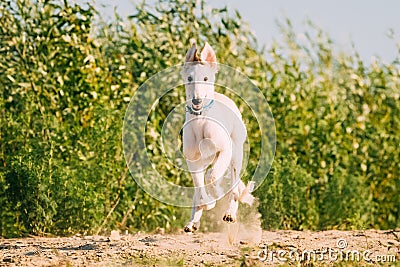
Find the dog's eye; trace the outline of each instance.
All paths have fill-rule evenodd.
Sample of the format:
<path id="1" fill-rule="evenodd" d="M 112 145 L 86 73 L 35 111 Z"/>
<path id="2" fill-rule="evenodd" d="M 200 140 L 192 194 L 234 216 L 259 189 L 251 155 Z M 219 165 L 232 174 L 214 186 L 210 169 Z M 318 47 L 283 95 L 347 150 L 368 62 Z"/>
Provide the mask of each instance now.
<path id="1" fill-rule="evenodd" d="M 208 77 L 204 77 L 204 81 L 208 81 Z"/>
<path id="2" fill-rule="evenodd" d="M 193 80 L 193 79 L 190 75 L 188 78 L 189 83 L 190 82 L 194 81 Z"/>

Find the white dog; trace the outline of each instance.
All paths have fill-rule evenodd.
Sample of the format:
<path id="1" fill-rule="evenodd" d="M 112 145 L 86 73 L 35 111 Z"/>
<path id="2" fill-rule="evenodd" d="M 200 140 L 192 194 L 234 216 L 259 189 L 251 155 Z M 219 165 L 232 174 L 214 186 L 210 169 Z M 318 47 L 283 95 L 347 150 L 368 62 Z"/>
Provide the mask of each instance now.
<path id="1" fill-rule="evenodd" d="M 230 169 L 231 179 L 229 186 L 229 207 L 222 219 L 227 222 L 236 222 L 236 215 L 238 207 L 238 200 L 251 205 L 254 199 L 251 194 L 253 182 L 246 187 L 240 178 L 243 156 L 243 145 L 247 136 L 246 129 L 241 117 L 240 111 L 231 99 L 214 91 L 214 82 L 218 67 L 215 52 L 207 42 L 198 55 L 197 47 L 194 42 L 186 55 L 185 63 L 182 72 L 186 90 L 187 111 L 185 124 L 183 130 L 183 152 L 193 179 L 195 189 L 191 219 L 184 228 L 185 232 L 194 232 L 199 228 L 202 211 L 213 208 L 217 199 L 223 196 L 220 183 L 228 169 Z"/>

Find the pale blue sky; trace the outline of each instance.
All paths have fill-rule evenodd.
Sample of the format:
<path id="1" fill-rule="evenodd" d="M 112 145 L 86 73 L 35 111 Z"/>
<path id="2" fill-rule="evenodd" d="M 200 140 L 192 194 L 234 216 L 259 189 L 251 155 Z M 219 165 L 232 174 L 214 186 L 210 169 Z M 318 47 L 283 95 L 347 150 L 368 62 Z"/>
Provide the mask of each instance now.
<path id="1" fill-rule="evenodd" d="M 384 62 L 389 63 L 398 55 L 395 42 L 387 37 L 389 30 L 394 29 L 397 42 L 400 42 L 400 0 L 337 0 L 333 1 L 313 0 L 208 0 L 209 5 L 216 7 L 227 5 L 233 9 L 237 9 L 245 21 L 248 21 L 255 33 L 260 44 L 270 45 L 272 40 L 281 38 L 275 20 L 282 20 L 286 17 L 290 19 L 295 28 L 296 32 L 301 33 L 304 28 L 304 22 L 307 17 L 330 35 L 338 49 L 346 51 L 351 51 L 351 42 L 355 43 L 356 49 L 367 63 L 371 62 L 372 57 L 380 57 Z M 115 5 L 119 14 L 126 16 L 134 12 L 133 3 L 139 3 L 141 0 L 116 0 L 112 1 L 102 0 L 96 0 L 97 6 L 104 4 L 108 7 L 101 9 L 105 16 L 111 16 Z M 154 3 L 156 0 L 151 0 L 147 3 Z M 85 2 L 85 0 L 78 0 L 78 2 Z"/>

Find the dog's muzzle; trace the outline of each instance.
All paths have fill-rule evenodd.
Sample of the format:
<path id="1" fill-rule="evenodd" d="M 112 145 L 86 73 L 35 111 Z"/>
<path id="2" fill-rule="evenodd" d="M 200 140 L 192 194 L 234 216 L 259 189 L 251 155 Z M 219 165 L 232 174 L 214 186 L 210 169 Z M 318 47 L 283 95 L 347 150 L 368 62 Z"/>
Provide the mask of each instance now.
<path id="1" fill-rule="evenodd" d="M 202 104 L 203 100 L 202 102 L 202 99 L 193 98 L 192 100 L 192 104 L 195 106 L 197 106 L 201 104 Z"/>
<path id="2" fill-rule="evenodd" d="M 192 107 L 190 107 L 194 110 L 193 111 L 201 113 L 201 112 L 203 108 L 203 104 L 202 106 L 203 100 L 201 99 L 193 98 L 191 102 L 192 102 Z"/>
<path id="3" fill-rule="evenodd" d="M 214 100 L 211 100 L 207 105 L 203 107 L 203 103 L 202 99 L 197 99 L 193 98 L 192 100 L 192 104 L 191 106 L 187 105 L 187 112 L 188 112 L 193 115 L 202 115 L 203 111 L 205 111 L 211 108 L 214 103 Z"/>

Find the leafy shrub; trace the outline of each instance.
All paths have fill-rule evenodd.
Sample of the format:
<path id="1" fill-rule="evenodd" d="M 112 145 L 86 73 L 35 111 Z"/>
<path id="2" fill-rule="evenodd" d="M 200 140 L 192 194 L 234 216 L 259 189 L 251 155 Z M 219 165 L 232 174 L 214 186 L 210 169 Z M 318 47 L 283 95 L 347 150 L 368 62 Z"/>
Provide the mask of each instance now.
<path id="1" fill-rule="evenodd" d="M 23 159 L 21 159 L 12 161 L 9 170 L 5 175 L 5 182 L 7 183 L 8 187 L 6 191 L 7 199 L 16 219 L 15 227 L 19 230 L 15 232 L 42 234 L 50 230 L 48 228 L 52 223 L 53 217 L 56 212 L 57 207 L 54 194 L 50 189 L 54 185 L 52 175 L 48 173 L 43 173 L 47 170 L 39 169 L 37 164 L 34 163 L 32 159 L 27 158 Z"/>
<path id="2" fill-rule="evenodd" d="M 296 159 L 292 158 L 276 158 L 273 166 L 268 177 L 259 189 L 255 193 L 260 200 L 260 204 L 259 208 L 262 212 L 263 216 L 262 227 L 265 229 L 291 229 L 300 230 L 314 228 L 318 222 L 318 215 L 316 212 L 316 201 L 313 197 L 312 193 L 312 189 L 314 185 L 314 179 L 307 171 L 299 166 Z"/>

